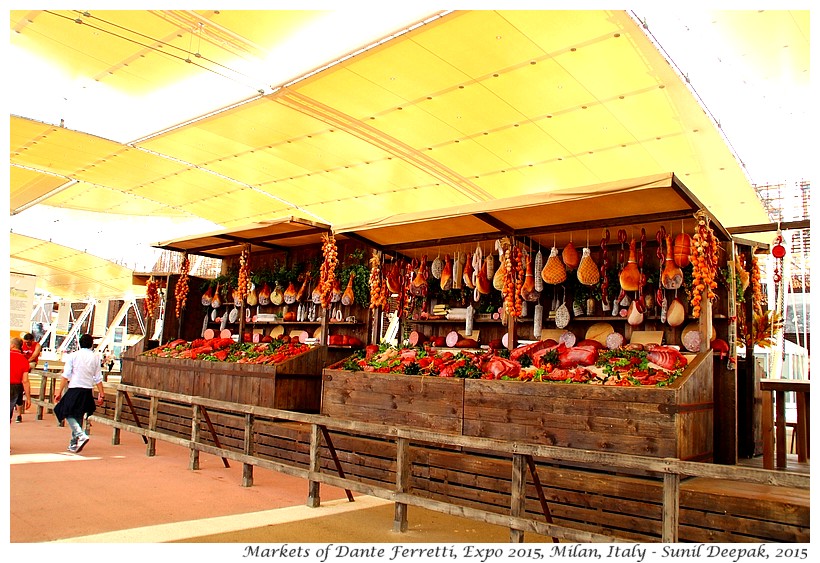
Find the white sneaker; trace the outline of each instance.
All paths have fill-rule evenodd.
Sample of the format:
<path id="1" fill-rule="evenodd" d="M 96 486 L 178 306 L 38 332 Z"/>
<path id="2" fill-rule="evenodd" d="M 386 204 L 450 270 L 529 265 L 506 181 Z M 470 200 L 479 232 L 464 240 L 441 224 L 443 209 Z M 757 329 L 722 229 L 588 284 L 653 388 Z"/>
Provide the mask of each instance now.
<path id="1" fill-rule="evenodd" d="M 76 448 L 73 453 L 80 453 L 86 444 L 90 439 L 91 438 L 87 435 L 82 435 L 78 440 Z"/>
<path id="2" fill-rule="evenodd" d="M 77 451 L 77 445 L 73 444 L 68 446 L 67 451 L 71 452 L 72 453 L 76 453 Z"/>

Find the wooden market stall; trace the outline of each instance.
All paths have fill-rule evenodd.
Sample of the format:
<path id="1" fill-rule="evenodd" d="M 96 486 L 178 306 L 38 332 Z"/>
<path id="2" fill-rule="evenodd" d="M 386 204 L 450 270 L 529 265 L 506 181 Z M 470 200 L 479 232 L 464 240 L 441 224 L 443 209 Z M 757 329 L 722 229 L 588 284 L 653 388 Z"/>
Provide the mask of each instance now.
<path id="1" fill-rule="evenodd" d="M 602 301 L 601 281 L 591 287 L 578 283 L 577 269 L 567 268 L 566 282 L 545 285 L 524 315 L 500 320 L 492 293 L 474 301 L 472 291 L 431 291 L 418 309 L 405 315 L 403 334 L 421 334 L 421 341 L 441 343 L 441 336 L 455 332 L 464 337 L 471 330 L 461 314 L 451 318 L 426 313 L 446 302 L 445 311 L 473 306 L 472 336 L 479 347 L 496 346 L 503 337 L 508 348 L 565 334 L 573 343 L 595 338 L 594 333 L 618 333 L 623 343 L 655 342 L 680 347 L 690 362 L 682 376 L 665 388 L 618 388 L 560 383 L 547 385 L 477 380 L 434 382 L 447 388 L 447 393 L 422 388 L 431 382 L 410 383 L 421 376 L 402 377 L 345 370 L 342 362 L 325 370 L 322 413 L 370 422 L 378 421 L 424 427 L 439 427 L 444 416 L 446 427 L 466 435 L 523 440 L 585 448 L 731 463 L 736 462 L 736 406 L 723 398 L 734 393 L 735 375 L 725 357 L 734 341 L 732 292 L 722 285 L 713 303 L 703 298 L 703 313 L 693 317 L 691 277 L 676 290 L 665 289 L 661 282 L 666 260 L 674 250 L 666 245 L 680 233 L 695 234 L 699 221 L 705 221 L 720 244 L 720 269 L 734 263 L 734 246 L 728 233 L 673 173 L 535 194 L 421 213 L 390 216 L 370 224 L 338 227 L 337 233 L 352 235 L 382 252 L 387 260 L 424 260 L 481 252 L 485 258 L 497 252 L 494 242 L 505 237 L 531 255 L 574 247 L 590 257 L 603 278 L 609 264 L 609 306 Z M 632 240 L 642 253 L 641 270 L 647 285 L 630 295 L 632 301 L 645 300 L 639 322 L 618 310 L 618 270 L 628 258 Z M 681 303 L 685 315 L 672 323 L 661 309 L 663 298 Z M 557 320 L 556 309 L 577 306 L 564 327 Z M 682 338 L 693 331 L 700 335 L 687 349 Z M 727 346 L 723 354 L 714 354 L 711 348 L 714 341 Z M 534 304 L 544 309 L 540 325 L 534 318 Z"/>
<path id="2" fill-rule="evenodd" d="M 247 362 L 215 361 L 144 354 L 141 346 L 123 359 L 123 381 L 137 386 L 263 406 L 307 412 L 318 412 L 321 393 L 321 371 L 328 363 L 346 355 L 366 338 L 367 309 L 354 302 L 348 305 L 337 303 L 326 312 L 308 297 L 318 276 L 313 271 L 320 261 L 322 236 L 330 233 L 330 226 L 298 218 L 290 218 L 158 243 L 158 247 L 178 252 L 185 256 L 199 255 L 222 260 L 222 274 L 211 281 L 187 276 L 184 306 L 179 305 L 182 295 L 177 288 L 183 273 L 168 274 L 163 309 L 168 336 L 164 344 L 178 338 L 182 341 L 204 345 L 219 339 L 231 339 L 237 343 L 264 344 L 276 338 L 286 337 L 305 346 L 305 350 L 296 356 L 256 365 Z M 253 285 L 249 295 L 237 296 L 242 259 L 247 261 Z M 361 245 L 342 239 L 343 252 L 351 254 Z M 307 297 L 289 298 L 290 291 L 306 293 Z M 335 337 L 343 337 L 342 344 L 327 345 Z M 349 271 L 362 266 L 347 264 Z"/>

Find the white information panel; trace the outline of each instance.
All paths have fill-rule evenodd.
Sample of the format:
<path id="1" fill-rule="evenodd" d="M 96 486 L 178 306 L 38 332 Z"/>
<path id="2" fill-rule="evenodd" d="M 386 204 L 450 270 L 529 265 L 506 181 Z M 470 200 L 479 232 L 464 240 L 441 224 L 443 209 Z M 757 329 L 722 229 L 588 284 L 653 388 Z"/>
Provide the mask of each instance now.
<path id="1" fill-rule="evenodd" d="M 36 276 L 11 272 L 10 275 L 10 307 L 9 311 L 10 325 L 10 329 L 12 334 L 19 332 L 29 332 L 31 329 L 31 317 L 33 309 L 35 289 L 36 285 Z"/>

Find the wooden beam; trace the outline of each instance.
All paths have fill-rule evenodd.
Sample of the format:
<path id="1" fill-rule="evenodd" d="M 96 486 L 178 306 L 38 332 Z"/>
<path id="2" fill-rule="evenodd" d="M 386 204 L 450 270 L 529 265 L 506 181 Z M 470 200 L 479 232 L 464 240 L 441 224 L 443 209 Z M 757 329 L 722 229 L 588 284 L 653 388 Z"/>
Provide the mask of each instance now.
<path id="1" fill-rule="evenodd" d="M 412 468 L 409 452 L 409 441 L 405 438 L 398 438 L 396 441 L 397 454 L 396 455 L 396 491 L 400 493 L 408 493 Z M 407 503 L 395 502 L 393 529 L 394 532 L 406 532 L 408 528 L 408 507 Z"/>
<path id="2" fill-rule="evenodd" d="M 675 474 L 664 474 L 663 499 L 662 541 L 666 543 L 678 543 L 679 518 L 680 488 L 680 476 Z"/>
<path id="3" fill-rule="evenodd" d="M 732 235 L 767 232 L 774 232 L 778 230 L 798 230 L 810 228 L 810 220 L 799 220 L 795 221 L 789 221 L 777 223 L 768 223 L 734 227 L 728 228 L 727 231 Z"/>
<path id="4" fill-rule="evenodd" d="M 321 437 L 319 424 L 312 424 L 311 428 L 309 448 L 309 472 L 312 474 L 321 474 L 321 461 L 320 457 Z M 315 508 L 320 505 L 320 485 L 321 481 L 318 479 L 309 479 L 308 484 L 308 494 L 307 507 Z"/>
<path id="5" fill-rule="evenodd" d="M 510 491 L 510 515 L 514 518 L 520 518 L 524 516 L 526 512 L 526 456 L 521 454 L 514 454 L 512 458 L 512 471 Z M 510 528 L 510 543 L 523 543 L 524 539 L 524 531 L 516 528 Z"/>
<path id="6" fill-rule="evenodd" d="M 200 431 L 201 413 L 199 405 L 193 405 L 191 421 L 191 442 L 195 444 L 200 443 Z M 199 450 L 195 448 L 190 448 L 189 459 L 189 470 L 199 470 L 200 466 L 199 459 Z"/>
<path id="7" fill-rule="evenodd" d="M 207 411 L 204 407 L 201 407 L 201 412 L 215 444 L 219 449 L 221 446 L 218 435 Z M 230 466 L 227 459 L 224 457 L 222 457 L 223 464 L 225 468 L 229 468 Z"/>
<path id="8" fill-rule="evenodd" d="M 253 435 L 254 415 L 250 413 L 245 415 L 245 422 L 243 439 L 243 453 L 248 456 L 252 456 L 254 453 L 254 440 Z M 242 487 L 251 487 L 253 484 L 253 464 L 245 463 L 243 464 L 242 481 Z"/>

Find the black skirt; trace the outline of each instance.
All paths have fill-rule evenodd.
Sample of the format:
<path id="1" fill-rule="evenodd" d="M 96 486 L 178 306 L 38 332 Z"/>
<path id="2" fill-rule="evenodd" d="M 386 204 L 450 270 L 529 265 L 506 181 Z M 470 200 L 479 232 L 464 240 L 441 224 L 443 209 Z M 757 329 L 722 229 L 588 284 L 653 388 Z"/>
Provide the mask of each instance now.
<path id="1" fill-rule="evenodd" d="M 79 422 L 86 416 L 92 415 L 95 411 L 96 407 L 91 388 L 69 388 L 65 394 L 55 406 L 54 411 L 58 421 L 62 422 L 66 418 L 73 418 Z"/>

